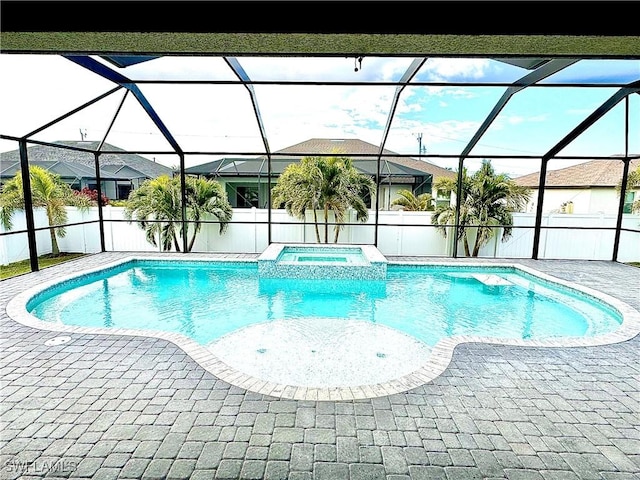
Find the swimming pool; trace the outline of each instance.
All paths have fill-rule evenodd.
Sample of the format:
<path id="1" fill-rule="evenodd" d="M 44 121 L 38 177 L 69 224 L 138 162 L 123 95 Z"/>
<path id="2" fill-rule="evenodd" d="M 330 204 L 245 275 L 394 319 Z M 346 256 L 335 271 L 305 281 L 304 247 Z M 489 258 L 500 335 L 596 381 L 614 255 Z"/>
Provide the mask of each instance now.
<path id="1" fill-rule="evenodd" d="M 101 270 L 45 286 L 22 296 L 23 305 L 42 327 L 61 330 L 145 334 L 187 343 L 187 351 L 201 363 L 217 363 L 212 372 L 233 383 L 261 392 L 261 386 L 294 399 L 300 390 L 324 389 L 342 399 L 346 388 L 353 397 L 367 396 L 405 390 L 436 376 L 447 364 L 454 346 L 462 341 L 490 340 L 505 343 L 541 345 L 592 344 L 618 340 L 625 319 L 624 308 L 604 296 L 576 289 L 517 266 L 487 267 L 388 264 L 387 281 L 259 279 L 256 262 L 210 262 L 131 259 Z M 291 364 L 300 365 L 299 371 L 292 371 Z M 317 375 L 309 375 L 310 367 Z"/>

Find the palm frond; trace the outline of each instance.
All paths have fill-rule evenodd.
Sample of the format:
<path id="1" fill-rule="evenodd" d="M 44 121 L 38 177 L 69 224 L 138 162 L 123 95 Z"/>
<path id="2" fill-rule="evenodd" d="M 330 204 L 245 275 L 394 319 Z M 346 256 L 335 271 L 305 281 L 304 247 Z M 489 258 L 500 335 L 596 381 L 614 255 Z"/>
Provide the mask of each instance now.
<path id="1" fill-rule="evenodd" d="M 486 244 L 495 234 L 495 226 L 504 225 L 501 241 L 505 241 L 511 236 L 513 221 L 512 212 L 521 210 L 526 207 L 531 195 L 531 190 L 515 183 L 505 174 L 496 174 L 489 160 L 483 160 L 480 169 L 471 176 L 464 169 L 462 177 L 458 237 L 466 241 L 468 228 L 475 227 L 476 233 L 476 243 L 472 253 L 476 256 L 480 247 Z M 455 207 L 439 207 L 432 217 L 432 223 L 439 226 L 439 230 L 446 236 L 446 232 L 442 225 L 445 219 L 452 224 L 455 220 Z M 434 187 L 440 190 L 452 192 L 457 192 L 457 179 L 442 179 L 434 181 Z"/>

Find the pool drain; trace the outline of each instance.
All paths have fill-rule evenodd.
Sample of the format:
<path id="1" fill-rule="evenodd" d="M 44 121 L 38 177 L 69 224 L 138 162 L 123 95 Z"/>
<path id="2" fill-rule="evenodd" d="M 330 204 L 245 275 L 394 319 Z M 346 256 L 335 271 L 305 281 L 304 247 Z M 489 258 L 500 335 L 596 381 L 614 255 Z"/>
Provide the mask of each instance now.
<path id="1" fill-rule="evenodd" d="M 379 352 L 375 355 L 379 358 L 386 358 L 386 354 L 384 353 Z"/>
<path id="2" fill-rule="evenodd" d="M 61 336 L 59 337 L 55 337 L 48 340 L 45 343 L 46 346 L 54 346 L 61 345 L 67 343 L 71 340 L 71 337 L 67 336 Z"/>

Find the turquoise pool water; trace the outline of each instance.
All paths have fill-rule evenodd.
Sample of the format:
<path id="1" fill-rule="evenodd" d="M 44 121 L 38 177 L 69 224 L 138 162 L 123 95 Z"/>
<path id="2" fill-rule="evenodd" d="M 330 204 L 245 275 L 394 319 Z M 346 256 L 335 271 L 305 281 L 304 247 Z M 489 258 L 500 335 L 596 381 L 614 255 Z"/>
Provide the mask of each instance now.
<path id="1" fill-rule="evenodd" d="M 366 265 L 368 262 L 360 248 L 339 247 L 335 247 L 324 249 L 316 246 L 312 247 L 303 247 L 285 246 L 276 261 L 281 262 L 310 263 L 336 263 L 360 265 Z"/>
<path id="2" fill-rule="evenodd" d="M 204 345 L 240 328 L 263 322 L 286 320 L 294 327 L 299 319 L 330 319 L 359 320 L 393 328 L 432 346 L 444 337 L 458 335 L 476 335 L 500 338 L 539 339 L 593 336 L 611 332 L 619 327 L 622 320 L 615 310 L 577 291 L 541 280 L 508 267 L 485 268 L 469 267 L 388 265 L 386 281 L 260 279 L 256 262 L 216 262 L 136 260 L 113 268 L 62 283 L 39 294 L 28 302 L 26 310 L 45 322 L 60 322 L 67 325 L 179 332 Z M 478 277 L 488 275 L 508 285 L 484 285 Z"/>

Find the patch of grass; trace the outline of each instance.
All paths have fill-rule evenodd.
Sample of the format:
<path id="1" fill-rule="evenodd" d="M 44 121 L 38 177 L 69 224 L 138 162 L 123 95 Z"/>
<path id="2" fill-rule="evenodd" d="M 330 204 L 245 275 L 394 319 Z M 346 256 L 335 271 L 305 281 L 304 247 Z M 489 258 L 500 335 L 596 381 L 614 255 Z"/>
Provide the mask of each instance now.
<path id="1" fill-rule="evenodd" d="M 0 280 L 12 277 L 18 275 L 31 272 L 30 263 L 28 259 L 22 261 L 11 263 L 7 265 L 0 265 Z M 83 253 L 69 253 L 63 252 L 56 256 L 49 254 L 41 256 L 38 261 L 40 269 L 46 268 L 79 257 L 86 255 Z"/>
<path id="2" fill-rule="evenodd" d="M 640 262 L 627 262 L 628 265 L 633 266 L 639 268 L 640 268 Z"/>

